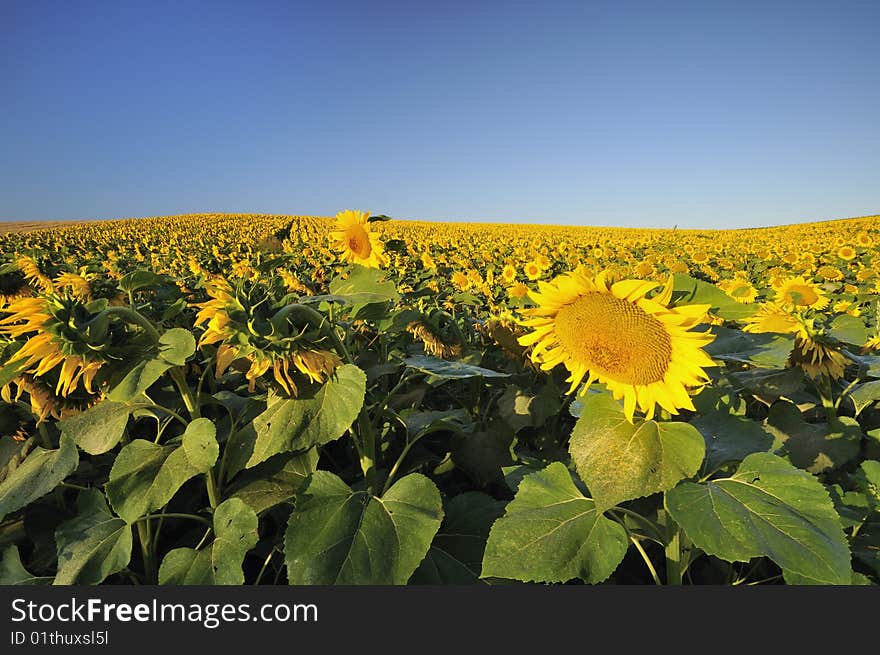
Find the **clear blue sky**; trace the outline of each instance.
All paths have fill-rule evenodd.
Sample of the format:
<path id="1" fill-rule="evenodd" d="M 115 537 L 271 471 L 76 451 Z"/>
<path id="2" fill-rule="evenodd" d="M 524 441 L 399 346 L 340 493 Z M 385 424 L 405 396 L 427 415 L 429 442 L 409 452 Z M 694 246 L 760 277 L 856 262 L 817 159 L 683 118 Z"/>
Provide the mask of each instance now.
<path id="1" fill-rule="evenodd" d="M 331 214 L 348 207 L 408 218 L 672 227 L 752 226 L 880 213 L 880 1 L 552 2 L 407 1 L 171 2 L 0 0 L 0 220 L 132 217 L 208 211 Z"/>

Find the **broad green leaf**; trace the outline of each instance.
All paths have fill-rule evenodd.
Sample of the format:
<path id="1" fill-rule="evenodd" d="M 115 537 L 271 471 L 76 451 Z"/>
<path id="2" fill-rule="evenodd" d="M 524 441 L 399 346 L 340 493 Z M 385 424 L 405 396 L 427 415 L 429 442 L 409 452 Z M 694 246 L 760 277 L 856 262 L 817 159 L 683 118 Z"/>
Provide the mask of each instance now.
<path id="1" fill-rule="evenodd" d="M 366 386 L 366 377 L 363 371 L 355 365 L 346 364 L 338 368 L 333 378 L 327 381 L 312 398 L 277 399 L 269 404 L 268 408 L 254 420 L 253 424 L 256 435 L 252 453 L 247 462 L 247 468 L 252 467 L 278 453 L 303 450 L 335 440 L 342 436 L 355 420 L 363 405 Z"/>
<path id="2" fill-rule="evenodd" d="M 245 502 L 258 514 L 274 506 L 291 500 L 306 487 L 317 466 L 318 454 L 316 447 L 302 453 L 284 453 L 274 456 L 241 474 L 236 480 L 235 485 L 228 490 L 228 496 L 239 498 Z"/>
<path id="3" fill-rule="evenodd" d="M 869 338 L 867 329 L 863 319 L 846 314 L 843 314 L 836 317 L 830 324 L 827 332 L 829 336 L 842 342 L 859 346 L 865 343 Z"/>
<path id="4" fill-rule="evenodd" d="M 466 492 L 453 497 L 446 506 L 444 519 L 428 553 L 411 578 L 410 584 L 478 584 L 485 546 L 492 524 L 503 515 L 505 503 L 480 492 Z"/>
<path id="5" fill-rule="evenodd" d="M 748 418 L 733 415 L 723 409 L 719 409 L 697 416 L 691 423 L 704 437 L 706 444 L 706 454 L 703 470 L 713 471 L 725 464 L 739 461 L 754 452 L 764 452 L 770 450 L 773 444 L 773 436 L 760 424 Z"/>
<path id="6" fill-rule="evenodd" d="M 190 548 L 180 548 L 169 551 L 164 558 L 159 570 L 158 578 L 161 585 L 243 585 L 245 580 L 242 565 L 245 555 L 258 541 L 258 519 L 253 510 L 240 499 L 231 498 L 218 505 L 215 511 L 213 522 L 215 538 L 211 545 L 198 551 Z"/>
<path id="7" fill-rule="evenodd" d="M 119 287 L 122 291 L 131 292 L 146 288 L 155 288 L 171 282 L 167 276 L 161 275 L 148 270 L 138 269 L 125 274 L 119 281 Z"/>
<path id="8" fill-rule="evenodd" d="M 509 377 L 509 374 L 496 371 L 458 361 L 450 361 L 423 355 L 417 355 L 405 359 L 404 364 L 409 367 L 440 378 L 451 379 L 459 379 L 475 377 L 494 378 Z"/>
<path id="9" fill-rule="evenodd" d="M 338 276 L 329 283 L 329 295 L 302 299 L 305 303 L 318 301 L 339 302 L 352 306 L 352 317 L 367 320 L 380 320 L 386 316 L 388 306 L 401 300 L 394 281 L 386 279 L 387 273 L 381 270 L 357 265 L 353 265 L 347 277 Z"/>
<path id="10" fill-rule="evenodd" d="M 680 305 L 685 304 L 710 304 L 710 312 L 722 318 L 730 320 L 739 320 L 753 315 L 757 308 L 752 304 L 745 304 L 738 302 L 719 288 L 712 284 L 695 279 L 685 274 L 675 274 L 674 279 L 674 292 L 681 292 L 674 304 Z"/>
<path id="11" fill-rule="evenodd" d="M 132 523 L 149 512 L 159 509 L 169 502 L 178 489 L 189 479 L 201 472 L 190 463 L 184 448 L 173 446 L 161 446 L 142 439 L 137 439 L 124 446 L 116 458 L 112 468 L 105 488 L 108 499 L 114 511 L 128 523 Z"/>
<path id="12" fill-rule="evenodd" d="M 119 382 L 113 385 L 112 389 L 107 394 L 107 398 L 113 401 L 122 402 L 127 402 L 138 398 L 172 366 L 170 363 L 159 358 L 150 358 L 136 363 Z"/>
<path id="13" fill-rule="evenodd" d="M 107 399 L 81 413 L 59 422 L 58 426 L 61 432 L 71 437 L 82 450 L 91 455 L 97 455 L 107 452 L 116 446 L 124 434 L 130 411 L 127 405 Z"/>
<path id="14" fill-rule="evenodd" d="M 734 383 L 737 390 L 744 390 L 766 398 L 777 399 L 781 396 L 788 396 L 802 389 L 804 385 L 804 376 L 802 371 L 797 367 L 784 369 L 774 369 L 758 368 L 749 370 L 732 372 L 728 375 Z"/>
<path id="15" fill-rule="evenodd" d="M 515 498 L 507 506 L 504 516 L 495 522 L 490 532 L 483 559 L 481 578 L 495 577 L 538 582 L 564 582 L 579 578 L 590 583 L 600 583 L 613 573 L 625 555 L 629 542 L 626 532 L 621 525 L 603 516 L 593 500 L 583 496 L 575 486 L 565 465 L 557 462 L 538 472 L 526 476 L 520 483 Z"/>
<path id="16" fill-rule="evenodd" d="M 335 475 L 325 471 L 316 471 L 307 490 L 298 500 L 284 537 L 289 584 L 391 584 L 404 585 L 425 556 L 440 525 L 443 513 L 440 495 L 433 482 L 419 474 L 411 474 L 397 481 L 381 498 L 354 491 Z"/>
<path id="17" fill-rule="evenodd" d="M 850 392 L 848 396 L 852 401 L 856 415 L 876 401 L 880 400 L 880 380 L 874 380 L 856 385 Z"/>
<path id="18" fill-rule="evenodd" d="M 766 556 L 782 568 L 785 580 L 790 584 L 849 584 L 851 580 L 850 554 L 838 515 L 826 490 L 812 475 L 769 453 L 755 453 L 746 457 L 732 477 L 703 483 L 683 482 L 666 494 L 666 508 L 695 545 L 707 553 L 728 561 L 747 561 L 755 557 Z"/>
<path id="19" fill-rule="evenodd" d="M 258 540 L 258 519 L 254 510 L 239 498 L 230 498 L 216 507 L 213 519 L 215 538 L 211 551 L 211 558 L 213 577 L 213 584 L 228 585 L 240 585 L 244 583 L 244 575 L 242 569 L 242 562 L 248 550 L 254 547 Z"/>
<path id="20" fill-rule="evenodd" d="M 84 584 L 89 585 L 99 584 L 109 576 L 123 569 L 129 564 L 132 547 L 132 528 L 124 521 L 111 513 L 101 492 L 95 488 L 80 492 L 77 503 L 78 511 L 75 517 L 60 524 L 55 533 L 58 550 L 58 570 L 53 584 L 58 585 Z"/>
<path id="21" fill-rule="evenodd" d="M 219 457 L 219 445 L 216 439 L 216 429 L 212 421 L 206 418 L 197 418 L 188 424 L 182 438 L 182 447 L 191 466 L 200 473 L 206 473 L 213 467 Z"/>
<path id="22" fill-rule="evenodd" d="M 181 366 L 185 364 L 187 359 L 195 353 L 196 347 L 196 342 L 194 336 L 190 331 L 183 328 L 172 328 L 163 333 L 160 337 L 159 342 L 159 358 L 172 365 Z"/>
<path id="23" fill-rule="evenodd" d="M 784 368 L 794 344 L 794 336 L 765 333 L 751 334 L 734 329 L 715 326 L 711 329 L 716 338 L 704 347 L 707 353 L 715 359 L 746 363 L 769 368 L 780 369 Z M 740 305 L 740 307 L 749 307 L 749 305 Z"/>
<path id="24" fill-rule="evenodd" d="M 68 436 L 61 434 L 59 449 L 47 450 L 37 446 L 0 484 L 0 521 L 8 514 L 21 508 L 51 491 L 77 468 L 79 460 L 77 448 L 73 440 Z"/>
<path id="25" fill-rule="evenodd" d="M 212 549 L 208 547 L 198 551 L 192 548 L 178 548 L 170 550 L 163 559 L 158 572 L 158 581 L 160 585 L 213 585 L 213 573 L 211 569 L 211 559 Z"/>
<path id="26" fill-rule="evenodd" d="M 586 484 L 598 508 L 604 510 L 622 502 L 669 489 L 682 479 L 694 475 L 699 469 L 705 453 L 705 443 L 701 433 L 688 423 L 645 421 L 637 419 L 633 424 L 627 420 L 619 404 L 609 394 L 594 394 L 583 399 L 582 415 L 574 427 L 569 445 L 569 452 L 581 478 Z"/>
<path id="27" fill-rule="evenodd" d="M 11 545 L 4 549 L 0 561 L 0 585 L 40 585 L 51 584 L 53 578 L 47 577 L 34 576 L 25 569 L 21 561 L 17 545 Z"/>
<path id="28" fill-rule="evenodd" d="M 782 449 L 794 465 L 814 473 L 818 473 L 839 467 L 849 461 L 858 454 L 862 433 L 858 424 L 853 418 L 843 416 L 838 419 L 838 429 L 831 431 L 826 423 L 816 424 L 806 422 L 797 407 L 789 402 L 780 401 L 771 405 L 766 424 L 767 428 L 782 444 Z"/>

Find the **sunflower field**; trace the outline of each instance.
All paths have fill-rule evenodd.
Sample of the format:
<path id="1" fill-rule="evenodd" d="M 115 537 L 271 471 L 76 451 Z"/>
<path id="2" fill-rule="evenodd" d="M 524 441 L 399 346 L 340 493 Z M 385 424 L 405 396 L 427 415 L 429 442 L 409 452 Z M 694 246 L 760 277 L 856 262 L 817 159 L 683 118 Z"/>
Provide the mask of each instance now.
<path id="1" fill-rule="evenodd" d="M 320 585 L 487 584 L 878 584 L 880 574 L 880 216 L 749 230 L 707 231 L 415 222 L 346 209 L 334 217 L 214 214 L 103 221 L 0 235 L 0 584 Z"/>

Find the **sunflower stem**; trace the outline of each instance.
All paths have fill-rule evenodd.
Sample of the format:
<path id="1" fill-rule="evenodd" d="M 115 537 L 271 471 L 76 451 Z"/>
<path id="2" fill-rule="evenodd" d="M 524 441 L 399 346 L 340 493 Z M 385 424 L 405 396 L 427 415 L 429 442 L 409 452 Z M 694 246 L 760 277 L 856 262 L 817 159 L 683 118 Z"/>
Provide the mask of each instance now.
<path id="1" fill-rule="evenodd" d="M 148 521 L 137 521 L 136 527 L 141 548 L 144 566 L 144 584 L 157 584 L 156 568 L 151 547 L 150 527 Z"/>
<path id="2" fill-rule="evenodd" d="M 116 315 L 133 324 L 140 325 L 155 344 L 158 344 L 161 335 L 152 323 L 140 313 L 128 306 L 112 306 L 102 310 L 101 315 L 107 316 Z"/>
<path id="3" fill-rule="evenodd" d="M 210 470 L 204 475 L 210 505 L 212 509 L 216 509 L 219 503 L 219 494 L 213 472 L 214 471 Z"/>
<path id="4" fill-rule="evenodd" d="M 200 412 L 198 403 L 187 382 L 182 367 L 175 367 L 171 369 L 171 376 L 181 395 L 185 405 L 192 419 L 200 418 Z"/>
<path id="5" fill-rule="evenodd" d="M 838 418 L 836 407 L 833 397 L 830 378 L 825 375 L 821 375 L 815 382 L 815 386 L 826 414 L 826 420 L 830 430 L 834 430 L 838 428 L 840 422 Z"/>
<path id="6" fill-rule="evenodd" d="M 682 560 L 682 536 L 680 527 L 665 510 L 659 510 L 658 515 L 666 530 L 667 536 L 665 548 L 666 566 L 666 585 L 681 585 L 683 577 L 684 568 Z"/>

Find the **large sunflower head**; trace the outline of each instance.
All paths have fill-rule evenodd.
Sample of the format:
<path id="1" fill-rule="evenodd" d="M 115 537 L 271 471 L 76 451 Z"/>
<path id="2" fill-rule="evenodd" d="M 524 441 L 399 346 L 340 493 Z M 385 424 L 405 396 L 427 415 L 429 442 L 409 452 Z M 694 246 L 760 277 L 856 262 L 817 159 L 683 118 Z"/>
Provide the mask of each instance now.
<path id="1" fill-rule="evenodd" d="M 122 324 L 114 324 L 96 308 L 66 295 L 49 294 L 45 296 L 20 298 L 0 311 L 0 335 L 17 340 L 24 338 L 23 344 L 8 360 L 7 364 L 16 368 L 17 377 L 8 383 L 4 391 L 5 397 L 11 393 L 10 384 L 17 386 L 17 395 L 27 392 L 35 409 L 60 408 L 67 412 L 83 408 L 101 395 L 95 378 L 106 363 L 113 361 L 120 362 L 131 356 L 138 346 Z M 59 415 L 52 409 L 37 413 L 42 421 L 48 414 Z M 61 399 L 70 399 L 69 403 Z"/>
<path id="2" fill-rule="evenodd" d="M 327 337 L 317 328 L 296 315 L 292 305 L 285 305 L 278 299 L 275 290 L 258 281 L 244 280 L 233 286 L 223 278 L 214 278 L 204 284 L 210 300 L 194 305 L 199 308 L 194 325 L 207 324 L 198 345 L 217 344 L 215 376 L 220 377 L 231 367 L 244 372 L 251 391 L 255 389 L 258 380 L 274 385 L 289 396 L 297 396 L 296 371 L 312 383 L 324 383 L 342 362 L 339 356 L 328 349 Z"/>
<path id="3" fill-rule="evenodd" d="M 333 247 L 339 254 L 339 258 L 345 262 L 358 264 L 369 267 L 379 268 L 388 264 L 388 259 L 384 252 L 383 246 L 378 234 L 372 231 L 368 222 L 369 212 L 345 210 L 336 215 L 336 229 L 329 234 L 333 243 Z"/>
<path id="4" fill-rule="evenodd" d="M 811 308 L 812 309 L 821 310 L 828 306 L 829 300 L 825 293 L 818 285 L 801 277 L 787 277 L 776 281 L 771 285 L 776 293 L 774 301 L 782 305 L 792 306 L 801 309 Z"/>
<path id="5" fill-rule="evenodd" d="M 690 331 L 706 317 L 708 305 L 669 307 L 672 294 L 671 280 L 659 294 L 647 297 L 659 285 L 655 282 L 631 279 L 610 284 L 604 271 L 591 279 L 576 272 L 561 275 L 549 283 L 539 283 L 539 292 L 530 294 L 537 307 L 522 311 L 528 318 L 522 323 L 534 331 L 519 338 L 520 345 L 535 346 L 530 357 L 546 371 L 562 363 L 569 372 L 570 394 L 586 379 L 584 390 L 595 380 L 605 384 L 617 400 L 623 398 L 625 415 L 631 421 L 637 406 L 649 418 L 653 416 L 657 405 L 676 415 L 679 409 L 694 409 L 688 390 L 702 387 L 708 379 L 704 369 L 716 365 L 701 348 L 715 338 L 711 333 Z"/>

